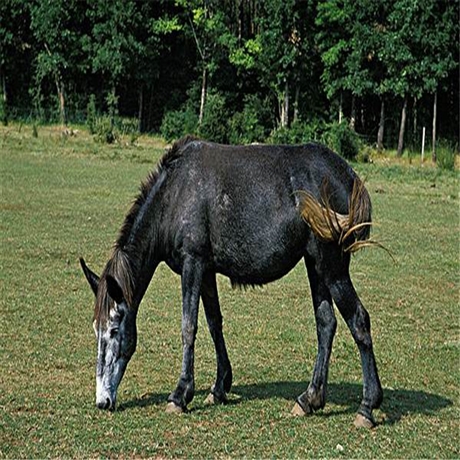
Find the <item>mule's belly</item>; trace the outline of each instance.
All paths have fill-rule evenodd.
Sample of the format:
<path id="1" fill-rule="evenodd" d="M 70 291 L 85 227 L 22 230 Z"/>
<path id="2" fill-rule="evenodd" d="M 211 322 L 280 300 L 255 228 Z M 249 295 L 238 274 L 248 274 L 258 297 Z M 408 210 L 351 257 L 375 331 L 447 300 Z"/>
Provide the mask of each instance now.
<path id="1" fill-rule="evenodd" d="M 233 285 L 250 286 L 263 285 L 277 280 L 283 277 L 292 270 L 301 258 L 302 256 L 300 255 L 294 258 L 292 257 L 283 261 L 268 265 L 265 267 L 249 267 L 246 265 L 235 263 L 235 261 L 231 260 L 226 263 L 225 262 L 216 264 L 215 271 L 229 278 L 232 284 Z"/>
<path id="2" fill-rule="evenodd" d="M 262 225 L 252 232 L 248 231 L 244 222 L 236 222 L 231 232 L 222 232 L 218 241 L 214 241 L 212 245 L 213 262 L 215 271 L 229 277 L 233 284 L 250 285 L 260 285 L 269 283 L 282 277 L 292 270 L 304 255 L 308 236 L 303 222 L 274 222 L 270 225 Z"/>

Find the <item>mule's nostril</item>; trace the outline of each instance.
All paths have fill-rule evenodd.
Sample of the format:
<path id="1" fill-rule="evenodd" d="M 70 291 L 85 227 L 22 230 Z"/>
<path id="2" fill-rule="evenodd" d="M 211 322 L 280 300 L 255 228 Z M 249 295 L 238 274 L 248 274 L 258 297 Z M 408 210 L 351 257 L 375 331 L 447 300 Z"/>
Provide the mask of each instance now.
<path id="1" fill-rule="evenodd" d="M 98 409 L 105 410 L 110 408 L 111 404 L 111 402 L 109 398 L 105 398 L 107 399 L 105 401 L 101 401 L 97 402 L 97 405 Z"/>

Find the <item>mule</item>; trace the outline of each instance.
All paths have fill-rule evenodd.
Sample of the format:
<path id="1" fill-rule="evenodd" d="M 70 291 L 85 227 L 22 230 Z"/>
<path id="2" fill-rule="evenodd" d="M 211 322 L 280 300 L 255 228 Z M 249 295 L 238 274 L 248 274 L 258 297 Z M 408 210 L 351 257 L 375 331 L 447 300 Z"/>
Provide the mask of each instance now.
<path id="1" fill-rule="evenodd" d="M 128 363 L 136 349 L 136 318 L 139 305 L 159 263 L 164 262 L 181 277 L 182 297 L 182 334 L 183 356 L 181 373 L 176 387 L 168 399 L 167 412 L 184 412 L 194 396 L 194 351 L 199 303 L 201 297 L 210 332 L 214 342 L 217 362 L 217 376 L 208 399 L 215 403 L 225 403 L 232 384 L 232 370 L 222 330 L 222 318 L 216 282 L 216 273 L 227 276 L 233 285 L 246 286 L 263 285 L 283 277 L 303 258 L 308 273 L 316 322 L 318 350 L 311 381 L 306 390 L 296 400 L 293 411 L 297 415 L 311 414 L 325 406 L 330 353 L 337 323 L 333 306 L 334 302 L 348 326 L 360 352 L 363 377 L 363 396 L 355 423 L 360 426 L 374 427 L 373 409 L 379 407 L 383 395 L 373 351 L 369 316 L 356 293 L 349 275 L 350 254 L 363 245 L 370 244 L 371 204 L 368 192 L 352 168 L 339 156 L 322 145 L 284 146 L 253 145 L 247 146 L 227 146 L 186 137 L 173 145 L 142 185 L 140 193 L 126 217 L 109 259 L 100 277 L 90 270 L 81 258 L 81 267 L 95 295 L 94 326 L 97 339 L 96 404 L 101 409 L 115 410 L 117 390 Z"/>

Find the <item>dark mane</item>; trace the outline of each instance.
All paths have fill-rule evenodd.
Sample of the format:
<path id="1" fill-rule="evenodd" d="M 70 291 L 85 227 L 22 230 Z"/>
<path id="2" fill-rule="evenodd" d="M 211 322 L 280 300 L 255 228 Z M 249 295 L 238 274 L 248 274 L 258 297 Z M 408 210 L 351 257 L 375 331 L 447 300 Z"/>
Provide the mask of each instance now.
<path id="1" fill-rule="evenodd" d="M 144 206 L 152 195 L 158 189 L 161 184 L 164 174 L 182 155 L 186 146 L 191 143 L 198 140 L 196 137 L 189 135 L 175 142 L 169 150 L 167 150 L 160 160 L 156 169 L 150 172 L 147 178 L 142 183 L 140 187 L 140 192 L 133 204 L 126 217 L 121 229 L 117 240 L 115 244 L 115 248 L 123 249 L 130 242 L 130 238 L 133 230 L 136 226 L 136 220 Z"/>
<path id="2" fill-rule="evenodd" d="M 107 263 L 103 273 L 100 278 L 96 299 L 94 317 L 94 318 L 99 326 L 99 323 L 107 320 L 109 313 L 113 305 L 113 301 L 108 294 L 107 287 L 107 276 L 110 276 L 116 279 L 122 289 L 125 299 L 129 307 L 132 305 L 134 285 L 133 280 L 133 275 L 131 265 L 127 254 L 118 248 L 114 248 L 112 256 Z"/>
<path id="3" fill-rule="evenodd" d="M 135 288 L 133 280 L 135 272 L 134 261 L 130 259 L 126 247 L 131 244 L 136 228 L 139 224 L 143 214 L 144 207 L 147 206 L 161 185 L 168 169 L 182 156 L 185 147 L 192 142 L 199 140 L 192 136 L 186 136 L 173 144 L 171 148 L 167 150 L 159 162 L 157 168 L 150 173 L 145 181 L 141 184 L 140 192 L 126 216 L 118 237 L 114 245 L 113 252 L 101 276 L 95 305 L 94 318 L 98 324 L 107 319 L 114 302 L 107 293 L 107 275 L 111 276 L 117 280 L 124 293 L 128 306 L 132 306 L 133 294 Z"/>

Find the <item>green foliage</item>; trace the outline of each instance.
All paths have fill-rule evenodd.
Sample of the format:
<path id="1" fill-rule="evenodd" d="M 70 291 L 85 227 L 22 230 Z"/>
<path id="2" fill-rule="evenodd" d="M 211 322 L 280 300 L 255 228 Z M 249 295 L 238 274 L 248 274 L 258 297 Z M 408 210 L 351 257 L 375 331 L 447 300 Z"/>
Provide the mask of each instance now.
<path id="1" fill-rule="evenodd" d="M 201 126 L 199 126 L 198 132 L 199 136 L 211 141 L 224 143 L 228 141 L 228 124 L 229 114 L 226 105 L 226 99 L 222 94 L 215 92 L 210 92 L 207 96 L 205 107 L 204 115 Z"/>
<path id="2" fill-rule="evenodd" d="M 196 132 L 198 123 L 198 117 L 194 111 L 188 106 L 183 109 L 175 111 L 169 111 L 164 115 L 160 130 L 162 136 L 169 142 L 176 140 L 187 134 L 193 134 Z"/>
<path id="3" fill-rule="evenodd" d="M 269 138 L 269 142 L 279 144 L 302 144 L 310 142 L 318 142 L 322 140 L 326 126 L 321 120 L 313 120 L 309 122 L 303 122 L 299 120 L 294 121 L 289 128 L 279 127 L 272 132 Z"/>
<path id="4" fill-rule="evenodd" d="M 445 141 L 437 142 L 436 151 L 436 166 L 442 170 L 454 171 L 455 167 L 455 162 L 457 154 L 458 148 L 450 143 Z"/>
<path id="5" fill-rule="evenodd" d="M 348 160 L 354 160 L 357 156 L 359 152 L 361 143 L 359 137 L 355 131 L 351 129 L 347 123 L 341 122 L 343 123 L 335 123 L 328 125 L 323 137 L 323 142 L 330 148 Z"/>
<path id="6" fill-rule="evenodd" d="M 118 120 L 117 127 L 122 137 L 128 136 L 130 140 L 130 145 L 134 145 L 138 139 L 140 135 L 139 129 L 138 120 L 133 118 L 119 118 Z"/>
<path id="7" fill-rule="evenodd" d="M 116 129 L 112 118 L 107 116 L 101 116 L 96 119 L 95 126 L 95 139 L 99 142 L 110 144 L 114 143 L 119 137 L 118 130 Z"/>
<path id="8" fill-rule="evenodd" d="M 92 26 L 91 39 L 86 41 L 85 45 L 91 57 L 93 71 L 108 77 L 108 84 L 117 85 L 122 77 L 131 70 L 135 62 L 134 58 L 143 53 L 143 45 L 138 39 L 135 32 L 142 21 L 139 11 L 132 0 L 115 0 L 109 3 L 102 0 L 96 0 L 90 3 L 90 7 L 86 14 L 91 20 Z"/>
<path id="9" fill-rule="evenodd" d="M 439 133 L 458 142 L 458 53 L 456 48 L 459 30 L 456 2 L 433 0 L 355 0 L 254 1 L 178 0 L 173 1 L 97 0 L 90 2 L 75 0 L 3 0 L 0 4 L 0 86 L 8 102 L 9 118 L 36 118 L 43 122 L 60 121 L 82 122 L 91 94 L 98 94 L 98 110 L 116 119 L 116 109 L 124 117 L 139 117 L 141 130 L 158 132 L 166 112 L 183 110 L 187 93 L 196 86 L 225 95 L 229 117 L 226 137 L 243 142 L 259 140 L 280 125 L 292 132 L 293 120 L 310 120 L 317 117 L 330 122 L 335 120 L 338 105 L 345 118 L 349 119 L 354 106 L 357 131 L 369 138 L 377 132 L 379 116 L 376 98 L 387 101 L 384 119 L 388 125 L 385 142 L 388 149 L 396 139 L 394 126 L 399 124 L 401 98 L 409 97 L 408 123 L 413 122 L 412 101 L 417 98 L 418 121 L 428 126 L 433 105 L 427 96 L 437 91 L 441 105 L 448 108 L 438 116 Z M 258 111 L 241 104 L 249 95 L 263 101 L 270 116 L 259 117 Z M 120 99 L 114 104 L 103 104 L 103 95 L 110 93 Z M 201 112 L 199 96 L 191 111 Z M 288 138 L 292 135 L 281 131 L 273 136 Z"/>
<path id="10" fill-rule="evenodd" d="M 370 146 L 366 145 L 361 145 L 358 153 L 355 159 L 359 162 L 362 163 L 369 163 L 373 161 L 373 157 L 378 157 L 379 153 L 376 149 Z"/>
<path id="11" fill-rule="evenodd" d="M 95 139 L 100 142 L 111 144 L 115 142 L 119 139 L 120 135 L 118 124 L 118 96 L 116 95 L 114 89 L 106 95 L 106 100 L 108 111 L 108 116 L 103 115 L 96 118 L 94 122 L 94 129 Z"/>
<path id="12" fill-rule="evenodd" d="M 97 111 L 96 106 L 96 102 L 95 95 L 91 94 L 87 105 L 86 114 L 86 126 L 87 126 L 90 133 L 91 134 L 95 134 L 96 130 Z"/>
<path id="13" fill-rule="evenodd" d="M 267 109 L 268 105 L 266 101 L 262 101 L 256 96 L 248 96 L 245 100 L 244 109 L 240 112 L 236 112 L 229 121 L 228 128 L 228 136 L 230 143 L 237 144 L 248 144 L 256 142 L 264 142 L 268 134 L 266 127 L 270 114 Z"/>
<path id="14" fill-rule="evenodd" d="M 260 42 L 258 38 L 254 39 L 250 38 L 241 46 L 235 46 L 231 51 L 229 55 L 229 59 L 232 64 L 239 68 L 242 68 L 246 70 L 254 69 L 257 64 L 257 60 L 260 59 L 260 55 L 262 51 L 262 47 Z"/>

